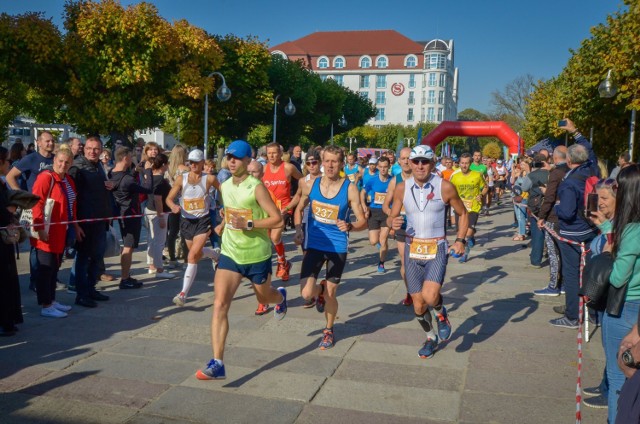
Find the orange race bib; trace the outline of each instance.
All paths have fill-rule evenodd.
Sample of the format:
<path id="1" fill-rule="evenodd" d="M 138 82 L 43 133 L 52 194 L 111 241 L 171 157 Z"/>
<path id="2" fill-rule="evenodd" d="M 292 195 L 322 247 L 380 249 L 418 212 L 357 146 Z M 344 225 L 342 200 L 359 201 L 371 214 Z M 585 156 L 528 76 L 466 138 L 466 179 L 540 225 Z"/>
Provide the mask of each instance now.
<path id="1" fill-rule="evenodd" d="M 374 197 L 374 204 L 378 204 L 381 205 L 383 204 L 386 197 L 387 193 L 385 193 L 375 192 Z"/>
<path id="2" fill-rule="evenodd" d="M 225 218 L 225 223 L 227 227 L 231 230 L 245 230 L 242 228 L 234 228 L 231 223 L 231 217 L 236 216 L 243 217 L 247 221 L 253 221 L 252 209 L 243 209 L 226 207 L 224 208 Z"/>
<path id="3" fill-rule="evenodd" d="M 321 222 L 327 224 L 336 225 L 338 218 L 339 206 L 313 200 L 312 203 L 312 212 L 316 221 Z"/>
<path id="4" fill-rule="evenodd" d="M 436 257 L 438 245 L 437 246 L 438 239 L 427 239 L 413 238 L 410 246 L 409 257 L 412 259 L 426 261 L 434 259 Z"/>
<path id="5" fill-rule="evenodd" d="M 203 211 L 205 210 L 205 200 L 203 196 L 198 198 L 183 198 L 184 211 L 191 213 Z"/>

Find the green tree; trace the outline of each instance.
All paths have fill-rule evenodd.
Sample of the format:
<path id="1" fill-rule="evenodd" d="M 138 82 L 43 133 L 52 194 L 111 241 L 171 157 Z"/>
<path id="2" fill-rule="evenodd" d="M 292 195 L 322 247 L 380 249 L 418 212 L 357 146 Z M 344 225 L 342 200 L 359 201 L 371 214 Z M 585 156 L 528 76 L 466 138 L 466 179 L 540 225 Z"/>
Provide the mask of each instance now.
<path id="1" fill-rule="evenodd" d="M 496 142 L 491 142 L 486 144 L 483 148 L 482 152 L 483 156 L 486 156 L 495 159 L 502 157 L 502 149 L 500 145 Z"/>

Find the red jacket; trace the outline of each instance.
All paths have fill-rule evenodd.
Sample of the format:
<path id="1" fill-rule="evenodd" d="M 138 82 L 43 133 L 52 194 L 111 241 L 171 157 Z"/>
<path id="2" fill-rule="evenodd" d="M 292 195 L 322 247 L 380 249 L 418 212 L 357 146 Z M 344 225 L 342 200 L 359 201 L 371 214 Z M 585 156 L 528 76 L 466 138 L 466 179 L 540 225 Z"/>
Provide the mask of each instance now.
<path id="1" fill-rule="evenodd" d="M 63 253 L 65 247 L 67 226 L 66 224 L 53 224 L 56 222 L 63 222 L 68 221 L 68 202 L 64 183 L 60 177 L 54 172 L 45 170 L 38 175 L 32 189 L 32 193 L 40 197 L 40 201 L 34 206 L 32 210 L 34 230 L 42 229 L 44 221 L 44 207 L 52 182 L 53 177 L 54 185 L 50 197 L 55 200 L 51 215 L 51 223 L 49 231 L 49 240 L 45 242 L 31 237 L 30 241 L 32 246 L 43 251 L 59 254 Z M 66 178 L 75 193 L 76 190 L 73 179 L 67 173 Z M 76 201 L 73 206 L 72 219 L 76 220 Z"/>

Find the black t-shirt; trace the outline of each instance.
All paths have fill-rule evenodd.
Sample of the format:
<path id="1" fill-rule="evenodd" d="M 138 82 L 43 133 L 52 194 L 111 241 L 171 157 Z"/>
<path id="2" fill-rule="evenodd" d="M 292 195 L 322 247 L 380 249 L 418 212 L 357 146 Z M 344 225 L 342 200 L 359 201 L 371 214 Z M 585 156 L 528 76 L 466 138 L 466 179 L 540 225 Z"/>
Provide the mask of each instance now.
<path id="1" fill-rule="evenodd" d="M 162 197 L 163 212 L 170 212 L 170 209 L 166 203 L 166 200 L 171 189 L 171 186 L 165 177 L 161 175 L 153 175 L 153 195 L 158 195 Z M 149 210 L 156 211 L 154 197 L 150 195 L 147 203 L 147 207 Z"/>
<path id="2" fill-rule="evenodd" d="M 26 156 L 16 163 L 15 166 L 26 178 L 27 184 L 27 188 L 30 192 L 37 176 L 45 167 L 53 165 L 53 155 L 47 158 L 43 156 L 37 151 Z"/>

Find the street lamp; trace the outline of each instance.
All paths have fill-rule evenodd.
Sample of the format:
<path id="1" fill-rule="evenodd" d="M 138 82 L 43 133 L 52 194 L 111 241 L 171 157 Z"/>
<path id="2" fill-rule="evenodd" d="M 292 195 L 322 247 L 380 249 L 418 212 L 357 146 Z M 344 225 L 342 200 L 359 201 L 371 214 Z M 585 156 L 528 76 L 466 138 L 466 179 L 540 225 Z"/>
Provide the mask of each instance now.
<path id="1" fill-rule="evenodd" d="M 219 76 L 222 80 L 222 84 L 215 93 L 219 101 L 223 102 L 228 100 L 231 96 L 231 91 L 226 84 L 224 76 L 219 72 L 211 72 L 206 78 L 210 78 L 214 75 Z M 204 158 L 207 159 L 208 151 L 208 93 L 205 93 L 204 132 Z"/>
<path id="2" fill-rule="evenodd" d="M 612 70 L 608 70 L 606 78 L 600 84 L 598 88 L 599 94 L 601 98 L 611 98 L 617 94 L 617 87 L 611 78 Z M 636 117 L 636 110 L 632 108 L 631 115 L 629 137 L 629 153 L 630 161 L 633 161 L 633 151 L 635 135 Z"/>
<path id="3" fill-rule="evenodd" d="M 349 143 L 349 153 L 353 152 L 352 151 L 352 143 L 357 144 L 357 140 L 356 137 L 348 137 L 347 139 Z"/>
<path id="4" fill-rule="evenodd" d="M 415 138 L 411 137 L 404 137 L 404 142 L 406 143 L 407 147 L 411 147 L 412 142 L 415 146 Z"/>
<path id="5" fill-rule="evenodd" d="M 338 121 L 338 125 L 342 127 L 345 127 L 347 124 L 347 122 L 343 114 L 341 118 Z M 330 144 L 333 145 L 334 143 L 333 139 L 334 131 L 333 120 L 331 123 L 331 131 Z"/>
<path id="6" fill-rule="evenodd" d="M 275 97 L 274 102 L 273 135 L 273 142 L 276 142 L 276 136 L 277 114 L 277 103 L 280 96 L 280 94 L 279 94 Z M 291 116 L 295 114 L 296 110 L 296 108 L 292 102 L 291 98 L 289 98 L 289 103 L 285 107 L 284 111 L 287 116 Z"/>

